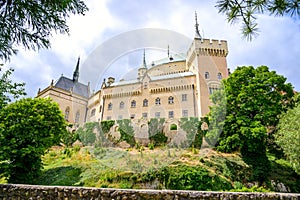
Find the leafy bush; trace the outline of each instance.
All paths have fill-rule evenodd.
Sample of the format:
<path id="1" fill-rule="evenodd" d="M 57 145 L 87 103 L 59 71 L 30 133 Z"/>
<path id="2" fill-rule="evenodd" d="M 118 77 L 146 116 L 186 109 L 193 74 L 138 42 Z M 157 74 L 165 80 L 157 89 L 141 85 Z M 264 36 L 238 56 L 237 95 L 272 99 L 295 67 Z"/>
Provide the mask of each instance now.
<path id="1" fill-rule="evenodd" d="M 117 122 L 119 126 L 119 130 L 121 135 L 120 140 L 121 141 L 126 141 L 131 147 L 135 147 L 134 146 L 136 142 L 134 136 L 134 131 L 132 126 L 131 125 L 131 120 L 129 119 L 124 119 L 122 120 L 118 120 Z"/>
<path id="2" fill-rule="evenodd" d="M 186 190 L 203 190 L 208 191 L 213 190 L 217 191 L 218 190 L 228 190 L 232 188 L 231 184 L 225 179 L 217 175 L 210 172 L 206 169 L 200 166 L 177 165 L 179 166 L 168 166 L 161 169 L 158 173 L 158 177 L 160 181 L 164 183 L 167 189 Z"/>
<path id="3" fill-rule="evenodd" d="M 101 127 L 101 129 L 103 133 L 103 134 L 107 134 L 112 126 L 116 123 L 115 122 L 114 120 L 108 120 L 106 121 L 101 121 L 101 125 L 100 123 Z"/>
<path id="4" fill-rule="evenodd" d="M 1 172 L 0 176 L 6 177 L 10 183 L 31 183 L 34 178 L 41 174 L 42 163 L 41 156 L 44 155 L 47 149 L 54 145 L 58 145 L 66 131 L 66 123 L 57 103 L 55 103 L 49 99 L 44 99 L 34 98 L 36 99 L 27 98 L 7 105 L 0 109 L 0 170 Z"/>
<path id="5" fill-rule="evenodd" d="M 95 143 L 96 139 L 96 135 L 99 131 L 99 123 L 97 122 L 87 122 L 89 123 L 85 123 L 84 126 L 79 128 L 76 132 L 78 134 L 79 138 L 79 139 L 85 146 L 92 145 Z"/>
<path id="6" fill-rule="evenodd" d="M 161 146 L 167 143 L 168 137 L 167 137 L 161 132 L 160 132 L 152 136 L 150 136 L 149 140 L 150 138 L 151 144 L 152 142 L 154 146 Z"/>

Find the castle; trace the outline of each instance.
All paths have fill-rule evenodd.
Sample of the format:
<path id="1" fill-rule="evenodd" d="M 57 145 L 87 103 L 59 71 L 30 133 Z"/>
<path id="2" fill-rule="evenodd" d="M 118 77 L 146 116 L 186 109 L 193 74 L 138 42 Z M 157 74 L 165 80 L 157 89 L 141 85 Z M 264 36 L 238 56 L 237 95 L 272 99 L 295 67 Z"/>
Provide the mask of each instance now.
<path id="1" fill-rule="evenodd" d="M 52 81 L 50 85 L 44 89 L 38 91 L 37 97 L 45 98 L 49 97 L 58 103 L 67 121 L 74 124 L 83 124 L 87 122 L 92 122 L 108 120 L 131 119 L 143 119 L 147 120 L 153 118 L 178 119 L 185 117 L 201 117 L 206 115 L 209 111 L 210 101 L 209 97 L 211 93 L 219 88 L 221 79 L 228 77 L 228 71 L 226 59 L 228 52 L 227 42 L 223 40 L 216 40 L 204 39 L 199 32 L 196 15 L 195 35 L 192 43 L 186 53 L 178 54 L 172 56 L 168 54 L 166 58 L 147 64 L 146 60 L 145 51 L 143 56 L 142 63 L 139 69 L 137 78 L 132 80 L 123 80 L 117 81 L 112 76 L 103 81 L 101 88 L 96 92 L 90 93 L 90 86 L 79 82 L 79 70 L 80 60 L 79 58 L 72 79 L 66 77 L 62 75 L 56 82 Z"/>

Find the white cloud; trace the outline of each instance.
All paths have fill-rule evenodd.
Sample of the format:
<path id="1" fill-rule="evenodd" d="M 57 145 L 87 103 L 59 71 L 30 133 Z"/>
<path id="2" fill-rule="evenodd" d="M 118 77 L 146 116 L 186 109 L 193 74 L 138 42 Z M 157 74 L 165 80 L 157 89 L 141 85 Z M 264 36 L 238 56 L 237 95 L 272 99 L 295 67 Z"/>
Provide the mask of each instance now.
<path id="1" fill-rule="evenodd" d="M 52 47 L 50 50 L 43 50 L 39 52 L 25 51 L 20 51 L 19 55 L 13 57 L 11 65 L 15 67 L 16 71 L 16 78 L 27 83 L 29 95 L 33 96 L 39 87 L 45 87 L 51 80 L 59 77 L 62 73 L 71 76 L 77 61 L 77 58 L 80 54 L 82 62 L 92 53 L 94 49 L 116 35 L 140 28 L 158 28 L 176 31 L 192 39 L 195 31 L 194 26 L 194 12 L 197 11 L 200 29 L 204 31 L 205 38 L 218 39 L 223 39 L 228 41 L 229 50 L 228 61 L 228 65 L 232 70 L 238 65 L 259 65 L 264 64 L 284 75 L 294 84 L 299 91 L 300 85 L 297 74 L 299 74 L 300 64 L 300 60 L 298 59 L 300 42 L 299 22 L 288 18 L 279 18 L 264 16 L 266 15 L 259 16 L 259 21 L 260 33 L 259 37 L 250 42 L 241 39 L 240 29 L 240 25 L 229 25 L 226 21 L 225 16 L 219 14 L 214 6 L 215 1 L 199 1 L 195 0 L 187 1 L 182 0 L 170 1 L 139 1 L 125 0 L 121 1 L 111 0 L 87 0 L 86 3 L 90 9 L 85 16 L 72 16 L 68 21 L 70 28 L 70 36 L 66 35 L 56 35 L 51 39 Z M 127 71 L 139 66 L 131 66 L 134 62 L 127 59 L 123 59 Z M 151 62 L 152 56 L 148 55 L 149 62 Z M 99 66 L 102 68 L 108 67 L 106 66 Z M 172 50 L 172 43 L 169 48 Z"/>

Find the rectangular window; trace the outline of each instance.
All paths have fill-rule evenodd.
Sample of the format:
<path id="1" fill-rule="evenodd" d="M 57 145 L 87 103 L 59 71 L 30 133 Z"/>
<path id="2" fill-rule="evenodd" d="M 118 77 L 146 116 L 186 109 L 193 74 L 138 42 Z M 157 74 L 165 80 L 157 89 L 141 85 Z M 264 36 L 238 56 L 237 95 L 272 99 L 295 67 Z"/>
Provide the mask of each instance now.
<path id="1" fill-rule="evenodd" d="M 187 101 L 187 94 L 182 94 L 182 101 Z"/>
<path id="2" fill-rule="evenodd" d="M 142 113 L 142 117 L 145 118 L 147 118 L 147 113 Z"/>
<path id="3" fill-rule="evenodd" d="M 135 117 L 135 114 L 131 114 L 130 117 L 132 119 L 136 118 Z"/>
<path id="4" fill-rule="evenodd" d="M 169 111 L 169 118 L 174 118 L 174 111 Z"/>
<path id="5" fill-rule="evenodd" d="M 111 120 L 111 116 L 107 116 L 106 120 L 107 118 L 107 120 Z"/>
<path id="6" fill-rule="evenodd" d="M 182 110 L 182 117 L 188 117 L 188 110 Z"/>
<path id="7" fill-rule="evenodd" d="M 122 114 L 121 116 L 120 114 L 118 117 L 118 120 L 122 120 L 123 118 Z"/>
<path id="8" fill-rule="evenodd" d="M 155 118 L 160 118 L 160 112 L 155 112 Z"/>

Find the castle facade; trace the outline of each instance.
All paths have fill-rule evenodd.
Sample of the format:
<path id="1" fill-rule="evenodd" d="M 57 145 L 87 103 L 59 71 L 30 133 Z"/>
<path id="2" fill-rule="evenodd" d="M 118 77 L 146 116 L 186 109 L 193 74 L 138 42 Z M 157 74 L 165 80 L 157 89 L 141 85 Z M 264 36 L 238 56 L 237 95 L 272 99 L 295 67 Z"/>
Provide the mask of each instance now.
<path id="1" fill-rule="evenodd" d="M 196 22 L 196 32 L 192 43 L 185 53 L 170 56 L 169 52 L 167 57 L 147 65 L 146 59 L 145 50 L 142 63 L 137 72 L 138 74 L 137 78 L 130 80 L 123 80 L 117 81 L 112 76 L 103 81 L 101 88 L 96 93 L 90 93 L 89 85 L 78 82 L 79 74 L 79 58 L 72 79 L 62 76 L 57 81 L 53 82 L 46 88 L 39 91 L 37 97 L 45 98 L 49 97 L 58 103 L 67 120 L 71 123 L 80 124 L 97 121 L 127 119 L 146 119 L 154 118 L 177 119 L 184 117 L 203 117 L 209 112 L 210 100 L 210 95 L 220 87 L 220 81 L 224 78 L 228 78 L 228 71 L 226 59 L 228 52 L 227 42 L 223 40 L 217 40 L 205 39 L 199 34 L 197 19 Z"/>

